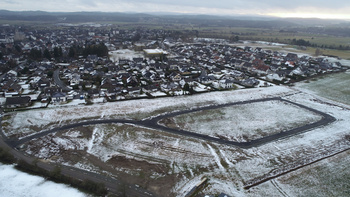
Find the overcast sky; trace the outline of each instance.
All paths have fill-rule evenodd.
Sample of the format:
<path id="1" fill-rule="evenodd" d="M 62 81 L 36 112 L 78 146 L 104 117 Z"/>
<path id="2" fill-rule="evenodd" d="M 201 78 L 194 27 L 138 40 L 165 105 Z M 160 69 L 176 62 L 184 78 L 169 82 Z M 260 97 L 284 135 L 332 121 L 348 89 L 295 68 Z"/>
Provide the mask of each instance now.
<path id="1" fill-rule="evenodd" d="M 349 0 L 294 0 L 290 1 L 274 0 L 187 0 L 47 0 L 43 1 L 37 0 L 0 0 L 1 9 L 16 11 L 36 10 L 49 11 L 69 12 L 78 11 L 92 11 L 115 12 L 164 12 L 187 13 L 221 15 L 262 15 L 288 17 L 307 17 L 330 18 L 337 18 L 350 19 L 350 4 Z"/>

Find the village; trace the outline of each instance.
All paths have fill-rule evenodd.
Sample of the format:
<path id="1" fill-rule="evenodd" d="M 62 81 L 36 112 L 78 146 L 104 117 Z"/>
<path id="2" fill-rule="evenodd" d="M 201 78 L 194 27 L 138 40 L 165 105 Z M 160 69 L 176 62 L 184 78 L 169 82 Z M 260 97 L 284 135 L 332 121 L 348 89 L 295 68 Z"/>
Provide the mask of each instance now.
<path id="1" fill-rule="evenodd" d="M 0 64 L 1 69 L 0 86 L 1 102 L 5 111 L 11 111 L 15 109 L 48 107 L 53 105 L 92 104 L 98 102 L 107 102 L 133 99 L 195 94 L 203 92 L 271 86 L 273 84 L 289 84 L 322 74 L 344 71 L 348 68 L 337 62 L 331 62 L 322 57 L 299 56 L 294 53 L 283 53 L 256 47 L 241 47 L 234 45 L 228 41 L 221 40 L 219 45 L 215 39 L 201 39 L 195 38 L 195 33 L 190 31 L 186 34 L 178 34 L 174 31 L 166 30 L 151 30 L 143 27 L 127 30 L 123 30 L 111 25 L 88 24 L 72 25 L 59 25 L 55 28 L 47 28 L 36 30 L 30 27 L 23 27 L 4 25 L 0 28 L 2 32 L 0 38 L 1 45 Z"/>
<path id="2" fill-rule="evenodd" d="M 348 159 L 343 159 L 350 146 L 348 131 L 349 107 L 345 104 L 318 95 L 304 87 L 318 81 L 324 74 L 330 79 L 336 75 L 349 75 L 347 62 L 333 57 L 305 55 L 300 52 L 274 50 L 273 43 L 249 45 L 248 41 L 218 39 L 197 37 L 194 30 L 177 31 L 139 27 L 121 28 L 117 25 L 88 23 L 76 24 L 60 24 L 44 27 L 1 25 L 0 30 L 0 90 L 2 137 L 6 146 L 21 158 L 26 158 L 29 165 L 44 166 L 47 171 L 54 172 L 53 167 L 71 179 L 92 180 L 113 194 L 136 196 L 192 196 L 196 194 L 216 196 L 258 196 L 275 192 L 297 194 L 311 188 L 313 193 L 321 193 L 322 185 L 328 189 L 327 184 L 320 184 L 317 176 L 308 170 L 311 168 L 332 169 L 334 175 L 341 174 Z M 335 180 L 327 172 L 321 171 L 315 174 L 327 174 L 322 180 L 333 182 L 337 185 L 342 185 L 343 179 Z M 330 157 L 341 160 L 342 164 L 329 164 Z M 298 187 L 301 177 L 311 181 Z M 332 89 L 340 85 L 334 82 L 324 82 L 332 85 Z M 334 186 L 336 192 L 343 191 Z"/>

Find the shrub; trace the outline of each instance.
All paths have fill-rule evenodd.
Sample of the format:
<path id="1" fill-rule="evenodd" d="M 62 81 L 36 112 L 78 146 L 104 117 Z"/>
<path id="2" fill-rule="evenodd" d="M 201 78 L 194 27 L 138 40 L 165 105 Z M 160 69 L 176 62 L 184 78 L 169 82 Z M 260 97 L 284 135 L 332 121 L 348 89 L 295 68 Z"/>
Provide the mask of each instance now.
<path id="1" fill-rule="evenodd" d="M 5 164 L 12 164 L 16 162 L 16 160 L 14 156 L 10 153 L 9 152 L 7 149 L 4 149 L 0 147 L 0 161 L 4 163 Z"/>

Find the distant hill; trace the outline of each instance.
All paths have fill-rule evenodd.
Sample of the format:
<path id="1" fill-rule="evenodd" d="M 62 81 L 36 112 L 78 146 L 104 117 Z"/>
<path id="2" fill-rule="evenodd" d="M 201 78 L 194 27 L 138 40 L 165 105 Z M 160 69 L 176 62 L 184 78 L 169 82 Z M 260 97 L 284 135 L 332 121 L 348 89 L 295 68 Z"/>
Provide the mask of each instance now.
<path id="1" fill-rule="evenodd" d="M 310 18 L 284 18 L 283 21 L 285 21 L 301 25 L 308 26 L 323 26 L 336 25 L 349 23 L 348 21 L 335 19 L 328 19 Z"/>
<path id="2" fill-rule="evenodd" d="M 111 13 L 107 12 L 55 12 L 33 11 L 16 11 L 0 10 L 0 19 L 5 20 L 10 20 L 40 22 L 58 23 L 61 22 L 73 23 L 88 22 L 123 22 L 138 23 L 136 22 L 145 23 L 150 22 L 162 24 L 187 24 L 205 26 L 223 26 L 238 27 L 261 28 L 287 28 L 301 26 L 330 25 L 345 21 L 335 20 L 311 19 L 290 18 L 286 19 L 270 17 L 250 16 L 223 16 L 179 14 L 165 13 L 149 13 L 145 14 L 141 13 L 121 13 L 115 12 Z"/>

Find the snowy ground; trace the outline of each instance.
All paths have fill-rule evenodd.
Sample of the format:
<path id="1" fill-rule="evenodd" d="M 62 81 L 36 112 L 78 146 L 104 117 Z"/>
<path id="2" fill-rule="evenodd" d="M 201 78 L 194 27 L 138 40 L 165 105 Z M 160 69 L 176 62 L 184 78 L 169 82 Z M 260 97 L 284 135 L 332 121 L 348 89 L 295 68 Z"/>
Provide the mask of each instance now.
<path id="1" fill-rule="evenodd" d="M 327 58 L 329 62 L 339 62 L 343 65 L 349 67 L 350 67 L 350 59 L 342 59 L 334 58 L 323 56 L 320 57 Z"/>
<path id="2" fill-rule="evenodd" d="M 285 184 L 285 175 L 247 190 L 242 189 L 246 184 L 264 177 L 275 175 L 341 151 L 350 147 L 350 142 L 345 139 L 345 135 L 349 135 L 350 121 L 350 106 L 318 96 L 298 86 L 294 88 L 279 86 L 274 86 L 260 89 L 252 89 L 218 92 L 212 92 L 198 95 L 135 100 L 111 103 L 96 104 L 91 106 L 77 106 L 29 111 L 14 113 L 3 121 L 7 130 L 7 135 L 13 135 L 18 132 L 26 135 L 46 127 L 61 123 L 78 121 L 91 118 L 113 118 L 142 119 L 174 111 L 216 104 L 221 104 L 263 98 L 280 96 L 284 99 L 307 106 L 334 116 L 338 120 L 329 125 L 314 129 L 303 133 L 249 149 L 242 149 L 232 146 L 227 146 L 196 139 L 173 135 L 163 132 L 128 124 L 99 125 L 86 127 L 86 131 L 78 128 L 36 140 L 27 145 L 27 153 L 54 160 L 77 166 L 84 169 L 96 169 L 85 163 L 71 163 L 61 155 L 68 151 L 85 151 L 99 159 L 103 163 L 110 163 L 113 159 L 123 156 L 135 162 L 146 161 L 151 164 L 163 164 L 168 166 L 167 171 L 154 173 L 153 177 L 164 177 L 176 174 L 181 174 L 180 179 L 172 187 L 172 191 L 180 197 L 191 189 L 204 176 L 209 178 L 209 186 L 203 191 L 208 194 L 218 194 L 223 192 L 232 196 L 279 196 L 283 195 L 292 196 L 299 196 L 297 189 L 298 178 L 291 179 Z M 240 118 L 264 119 L 260 124 L 264 125 L 264 121 L 271 119 L 271 121 L 287 121 L 289 126 L 298 120 L 314 121 L 318 116 L 289 104 L 283 103 L 264 102 L 243 106 L 240 110 L 228 108 L 222 110 L 223 115 L 221 124 L 208 121 L 200 120 L 200 116 L 193 122 L 198 125 L 205 124 L 209 127 L 215 125 L 225 130 L 225 121 L 234 115 Z M 241 116 L 241 114 L 249 114 L 253 109 L 259 111 L 258 116 Z M 248 124 L 244 130 L 256 130 L 257 124 Z M 310 182 L 323 184 L 322 180 L 316 178 Z M 136 173 L 125 167 L 122 170 L 131 174 Z M 336 172 L 328 177 L 334 177 L 339 176 Z"/>
<path id="3" fill-rule="evenodd" d="M 198 146 L 198 141 L 194 142 L 183 137 L 167 134 L 166 135 L 162 132 L 141 127 L 135 125 L 117 124 L 108 124 L 89 127 L 92 131 L 91 138 L 83 138 L 84 133 L 78 129 L 72 129 L 66 132 L 64 132 L 62 136 L 48 136 L 41 139 L 27 147 L 27 153 L 43 159 L 49 159 L 61 151 L 70 150 L 85 150 L 90 154 L 94 155 L 104 162 L 107 162 L 111 157 L 122 156 L 138 160 L 147 160 L 153 163 L 163 163 L 167 164 L 174 163 L 178 165 L 178 168 L 174 169 L 176 171 L 181 170 L 182 165 L 190 165 L 202 159 L 206 159 L 212 156 L 201 146 Z M 208 162 L 204 162 L 201 164 L 207 166 L 212 163 L 209 159 Z M 189 153 L 193 157 L 186 157 Z M 42 147 L 38 151 L 37 146 Z"/>
<path id="4" fill-rule="evenodd" d="M 113 62 L 117 62 L 121 59 L 125 59 L 132 60 L 134 58 L 144 57 L 144 54 L 141 52 L 137 52 L 132 50 L 126 49 L 119 49 L 121 50 L 111 51 L 109 53 L 110 58 Z"/>
<path id="5" fill-rule="evenodd" d="M 4 126 L 5 134 L 9 136 L 16 135 L 21 137 L 37 132 L 37 127 L 44 129 L 53 124 L 60 124 L 66 122 L 74 122 L 82 119 L 97 118 L 109 118 L 142 119 L 176 110 L 180 110 L 211 104 L 220 104 L 275 96 L 279 96 L 293 92 L 294 91 L 280 86 L 273 87 L 260 89 L 252 89 L 231 91 L 219 92 L 213 92 L 202 94 L 187 96 L 169 97 L 153 99 L 144 99 L 118 102 L 97 104 L 89 106 L 73 106 L 58 108 L 50 108 L 39 110 L 35 110 L 20 112 L 12 114 L 11 118 L 4 121 L 8 123 L 9 127 Z"/>
<path id="6" fill-rule="evenodd" d="M 315 94 L 344 103 L 350 105 L 350 91 L 349 86 L 350 76 L 350 72 L 345 72 L 341 73 L 333 74 L 326 76 L 328 77 L 317 78 L 313 80 L 311 80 L 307 83 L 303 82 L 296 84 L 296 88 L 300 88 L 311 93 Z"/>
<path id="7" fill-rule="evenodd" d="M 193 132 L 208 135 L 214 137 L 223 137 L 228 140 L 242 142 L 254 140 L 266 136 L 281 132 L 321 120 L 322 117 L 314 113 L 288 103 L 286 103 L 279 101 L 266 101 L 222 108 L 213 110 L 207 110 L 178 116 L 174 117 L 174 124 L 182 129 Z"/>
<path id="8" fill-rule="evenodd" d="M 194 90 L 197 92 L 206 92 L 211 90 L 211 87 L 209 87 L 197 82 L 195 82 Z"/>
<path id="9" fill-rule="evenodd" d="M 0 163 L 0 195 L 6 197 L 19 197 L 17 196 L 26 197 L 43 197 L 41 196 L 50 197 L 59 197 L 66 196 L 83 197 L 88 195 L 82 193 L 75 189 L 69 187 L 63 184 L 59 184 L 48 181 L 41 177 L 37 176 L 30 175 L 26 173 L 21 172 L 17 170 L 11 165 L 4 165 Z"/>
<path id="10" fill-rule="evenodd" d="M 349 182 L 350 171 L 348 170 L 348 166 L 350 162 L 350 157 L 349 152 L 342 153 L 334 157 L 320 162 L 291 173 L 285 176 L 278 178 L 275 182 L 281 190 L 283 190 L 287 193 L 293 193 L 297 196 L 314 196 L 314 195 L 327 197 L 328 196 L 349 196 L 350 192 L 350 180 Z M 329 176 L 334 174 L 338 176 Z"/>

